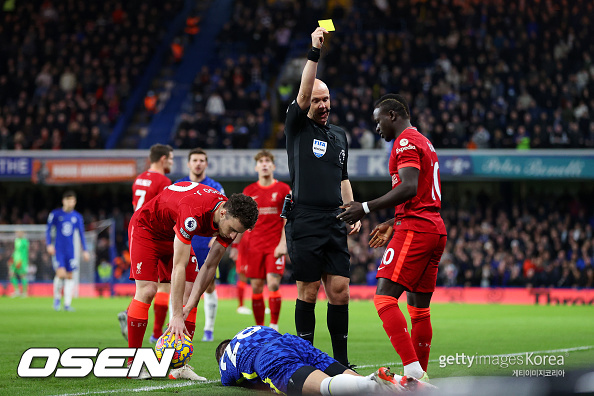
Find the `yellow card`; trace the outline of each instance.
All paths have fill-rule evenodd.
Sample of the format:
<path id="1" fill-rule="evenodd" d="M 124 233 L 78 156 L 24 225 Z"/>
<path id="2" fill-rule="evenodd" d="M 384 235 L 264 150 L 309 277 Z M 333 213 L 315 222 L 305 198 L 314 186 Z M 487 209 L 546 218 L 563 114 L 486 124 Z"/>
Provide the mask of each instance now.
<path id="1" fill-rule="evenodd" d="M 335 31 L 335 28 L 332 19 L 329 19 L 325 20 L 319 20 L 318 22 L 320 27 L 321 27 L 325 28 L 328 32 Z"/>

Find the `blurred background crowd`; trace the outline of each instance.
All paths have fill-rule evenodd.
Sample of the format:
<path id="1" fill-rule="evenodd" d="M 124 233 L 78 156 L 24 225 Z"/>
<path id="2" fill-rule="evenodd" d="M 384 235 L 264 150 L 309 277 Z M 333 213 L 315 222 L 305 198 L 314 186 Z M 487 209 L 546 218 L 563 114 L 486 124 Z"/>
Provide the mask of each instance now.
<path id="1" fill-rule="evenodd" d="M 284 1 L 249 0 L 235 3 L 227 21 L 217 35 L 208 61 L 198 67 L 187 99 L 172 128 L 170 142 L 177 147 L 236 148 L 283 147 L 282 127 L 286 106 L 294 99 L 311 34 L 321 16 L 333 18 L 337 30 L 328 36 L 318 74 L 330 85 L 332 100 L 331 122 L 347 129 L 353 149 L 382 147 L 370 118 L 374 101 L 385 92 L 399 92 L 409 98 L 414 124 L 433 141 L 436 148 L 557 148 L 594 147 L 594 28 L 587 18 L 594 13 L 592 1 L 576 0 L 563 6 L 553 1 L 526 0 L 518 2 L 492 1 L 426 0 L 422 1 L 380 0 L 366 2 L 318 0 Z M 92 2 L 37 0 L 17 3 L 14 10 L 2 13 L 0 28 L 0 149 L 102 148 L 173 17 L 183 8 L 183 0 L 162 3 L 110 0 L 100 5 Z M 163 69 L 183 63 L 185 50 L 204 22 L 202 14 L 192 16 L 171 44 L 172 55 L 163 61 Z M 136 113 L 149 112 L 167 111 L 165 91 L 173 89 L 166 78 L 156 79 L 144 102 L 140 102 Z"/>

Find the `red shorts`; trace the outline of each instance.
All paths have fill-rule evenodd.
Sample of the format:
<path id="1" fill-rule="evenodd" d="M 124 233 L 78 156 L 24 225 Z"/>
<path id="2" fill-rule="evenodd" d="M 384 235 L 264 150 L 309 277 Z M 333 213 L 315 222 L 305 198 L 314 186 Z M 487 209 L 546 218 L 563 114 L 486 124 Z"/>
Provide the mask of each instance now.
<path id="1" fill-rule="evenodd" d="M 250 248 L 248 258 L 246 277 L 253 279 L 266 279 L 266 275 L 269 273 L 277 274 L 281 276 L 283 275 L 285 268 L 285 259 L 284 255 L 275 259 L 273 251 L 266 252 Z"/>
<path id="2" fill-rule="evenodd" d="M 150 239 L 150 234 L 144 229 L 131 226 L 129 234 L 130 259 L 131 263 L 130 272 L 130 279 L 167 283 L 171 283 L 171 274 L 173 262 L 173 241 L 158 241 Z M 192 249 L 188 264 L 186 268 L 186 281 L 191 282 L 195 281 L 197 274 L 197 261 Z"/>
<path id="3" fill-rule="evenodd" d="M 410 292 L 432 293 L 435 289 L 438 270 L 438 265 L 445 247 L 447 238 L 445 235 L 418 232 L 410 230 L 396 230 L 382 258 L 376 277 L 389 279 L 403 286 Z"/>

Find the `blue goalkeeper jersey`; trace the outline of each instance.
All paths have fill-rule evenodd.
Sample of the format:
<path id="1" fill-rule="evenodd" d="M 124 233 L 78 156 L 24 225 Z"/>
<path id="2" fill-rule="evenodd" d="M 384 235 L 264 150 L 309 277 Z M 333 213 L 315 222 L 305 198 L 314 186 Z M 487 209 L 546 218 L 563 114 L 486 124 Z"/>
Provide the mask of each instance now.
<path id="1" fill-rule="evenodd" d="M 208 247 L 211 237 L 193 236 L 191 243 L 198 260 L 200 267 L 202 265 L 205 257 L 204 251 L 208 251 L 210 247 Z M 211 178 L 207 177 L 199 183 L 204 184 L 217 190 L 223 194 L 225 194 L 224 190 L 221 184 Z M 191 181 L 190 177 L 187 176 L 174 182 L 176 183 L 184 181 Z"/>
<path id="2" fill-rule="evenodd" d="M 74 210 L 70 212 L 66 212 L 61 208 L 52 211 L 48 217 L 46 236 L 46 245 L 52 244 L 51 230 L 55 227 L 56 230 L 54 243 L 57 255 L 59 254 L 70 257 L 74 257 L 74 231 L 78 230 L 83 250 L 87 250 L 84 234 L 84 223 L 82 215 L 78 212 Z"/>

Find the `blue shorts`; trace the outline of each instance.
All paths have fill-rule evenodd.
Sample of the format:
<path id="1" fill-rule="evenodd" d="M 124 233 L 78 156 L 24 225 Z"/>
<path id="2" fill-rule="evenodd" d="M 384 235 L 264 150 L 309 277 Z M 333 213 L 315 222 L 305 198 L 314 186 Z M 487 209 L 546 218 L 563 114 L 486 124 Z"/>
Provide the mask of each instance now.
<path id="1" fill-rule="evenodd" d="M 254 363 L 255 369 L 262 381 L 270 386 L 273 392 L 277 393 L 281 392 L 286 394 L 289 380 L 294 373 L 300 368 L 306 366 L 312 366 L 322 371 L 326 370 L 329 366 L 337 361 L 325 353 L 316 348 L 308 341 L 285 333 L 282 337 L 266 346 L 259 352 Z"/>
<path id="2" fill-rule="evenodd" d="M 65 254 L 61 254 L 60 252 L 56 252 L 56 256 L 52 256 L 52 262 L 54 270 L 56 270 L 59 268 L 64 268 L 68 273 L 73 271 L 78 268 L 77 262 L 75 258 L 69 255 Z"/>
<path id="3" fill-rule="evenodd" d="M 210 250 L 210 248 L 202 249 L 204 248 L 195 249 L 194 247 L 194 251 L 197 261 L 197 268 L 196 273 L 202 267 Z M 215 279 L 219 279 L 219 267 L 217 266 L 215 277 Z"/>

